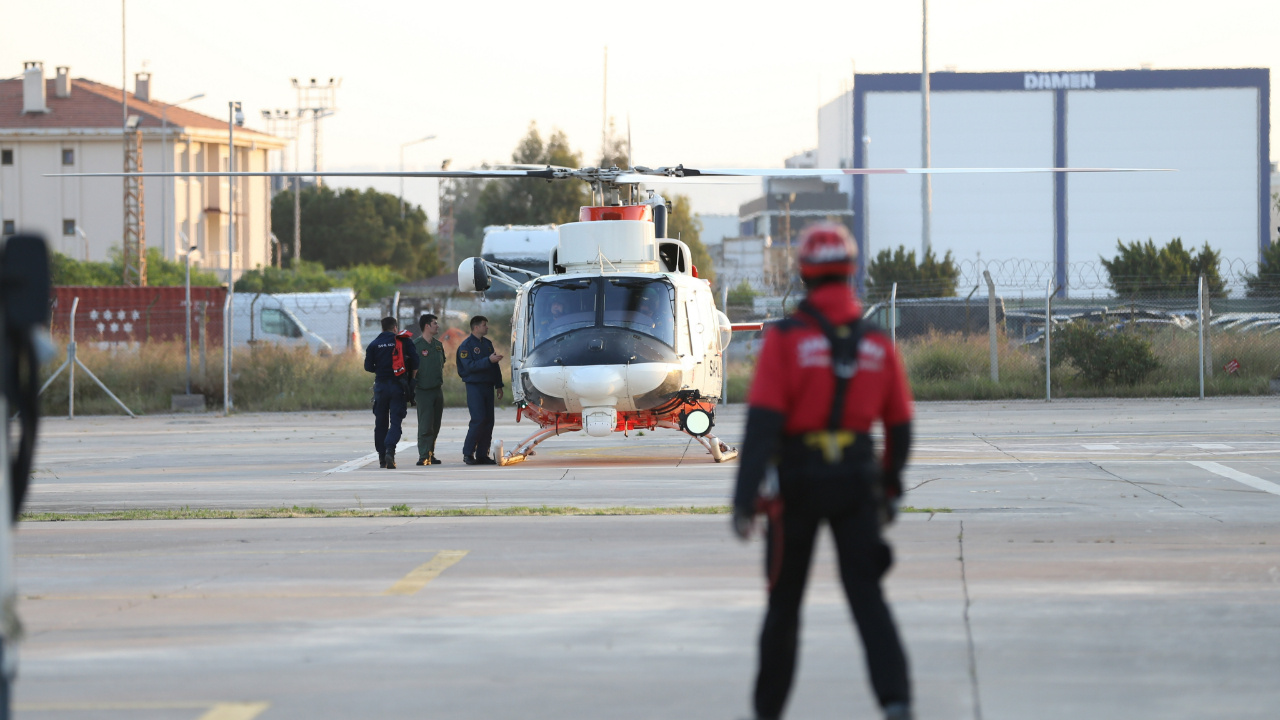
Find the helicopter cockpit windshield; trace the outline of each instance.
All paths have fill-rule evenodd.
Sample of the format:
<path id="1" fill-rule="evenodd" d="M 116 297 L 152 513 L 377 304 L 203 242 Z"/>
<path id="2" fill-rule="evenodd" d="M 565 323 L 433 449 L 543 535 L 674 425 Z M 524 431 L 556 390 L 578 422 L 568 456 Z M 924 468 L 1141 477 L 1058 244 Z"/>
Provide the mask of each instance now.
<path id="1" fill-rule="evenodd" d="M 530 336 L 534 348 L 549 339 L 575 329 L 603 326 L 619 328 L 645 334 L 673 347 L 675 343 L 674 289 L 669 282 L 656 278 L 629 277 L 625 278 L 589 278 L 537 283 L 531 292 Z"/>

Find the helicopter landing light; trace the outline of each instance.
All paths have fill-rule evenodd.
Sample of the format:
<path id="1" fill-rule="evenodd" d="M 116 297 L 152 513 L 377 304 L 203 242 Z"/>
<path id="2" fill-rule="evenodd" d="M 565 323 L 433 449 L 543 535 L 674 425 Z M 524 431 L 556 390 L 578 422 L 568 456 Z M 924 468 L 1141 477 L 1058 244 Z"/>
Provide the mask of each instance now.
<path id="1" fill-rule="evenodd" d="M 713 425 L 713 421 L 711 415 L 705 411 L 700 409 L 696 409 L 682 415 L 680 419 L 681 429 L 693 436 L 700 437 L 709 433 Z"/>

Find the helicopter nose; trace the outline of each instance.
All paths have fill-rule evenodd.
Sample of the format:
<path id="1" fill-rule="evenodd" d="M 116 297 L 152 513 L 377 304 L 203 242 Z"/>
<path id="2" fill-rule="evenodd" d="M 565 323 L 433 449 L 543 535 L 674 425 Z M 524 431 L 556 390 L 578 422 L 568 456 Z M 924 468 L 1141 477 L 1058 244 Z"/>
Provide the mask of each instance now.
<path id="1" fill-rule="evenodd" d="M 625 367 L 613 366 L 580 366 L 566 368 L 567 380 L 567 388 L 572 396 L 580 397 L 582 406 L 616 405 L 618 396 L 626 393 L 626 382 Z"/>

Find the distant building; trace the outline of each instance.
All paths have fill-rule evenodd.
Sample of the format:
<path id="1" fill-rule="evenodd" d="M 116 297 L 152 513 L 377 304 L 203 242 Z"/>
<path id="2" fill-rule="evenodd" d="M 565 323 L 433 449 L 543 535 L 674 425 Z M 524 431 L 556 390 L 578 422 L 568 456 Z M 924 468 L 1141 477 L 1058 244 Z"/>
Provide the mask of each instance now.
<path id="1" fill-rule="evenodd" d="M 78 259 L 107 260 L 110 247 L 121 248 L 124 231 L 123 180 L 111 178 L 50 178 L 43 175 L 65 172 L 122 172 L 124 148 L 121 89 L 80 78 L 71 79 L 68 67 L 59 67 L 55 79 L 46 80 L 42 63 L 29 63 L 21 78 L 0 80 L 0 217 L 6 235 L 20 230 L 44 233 L 52 249 Z M 176 260 L 182 253 L 180 231 L 202 252 L 202 268 L 225 271 L 228 265 L 229 178 L 150 178 L 143 181 L 146 247 L 159 247 L 166 258 Z M 137 116 L 143 138 L 142 167 L 143 171 L 213 171 L 229 169 L 228 122 L 153 100 L 149 74 L 138 74 L 135 92 L 127 96 L 127 114 Z M 235 274 L 271 263 L 270 230 L 270 182 L 264 178 L 238 178 L 236 182 L 236 241 Z M 244 128 L 235 128 L 236 170 L 268 171 L 268 154 L 286 147 L 286 140 Z"/>
<path id="2" fill-rule="evenodd" d="M 1227 260 L 1253 260 L 1277 236 L 1269 173 L 1270 81 L 1268 68 L 1141 70 L 1054 72 L 931 73 L 931 158 L 933 167 L 1032 167 L 1169 168 L 1178 172 L 1126 174 L 951 175 L 933 178 L 932 247 L 939 256 L 949 250 L 963 261 L 1013 259 L 1031 260 L 1052 268 L 1057 282 L 1069 290 L 1069 265 L 1113 255 L 1117 240 L 1167 242 L 1176 236 L 1194 247 L 1208 241 Z M 819 109 L 818 164 L 824 167 L 889 168 L 922 165 L 920 76 L 916 73 L 855 75 L 853 89 Z M 866 255 L 901 245 L 919 251 L 922 243 L 921 180 L 916 175 L 853 176 L 851 194 L 855 234 Z"/>
<path id="3" fill-rule="evenodd" d="M 710 248 L 721 243 L 725 237 L 736 237 L 739 233 L 739 223 L 737 215 L 725 214 L 699 214 L 694 217 L 702 224 L 700 240 L 704 246 Z"/>

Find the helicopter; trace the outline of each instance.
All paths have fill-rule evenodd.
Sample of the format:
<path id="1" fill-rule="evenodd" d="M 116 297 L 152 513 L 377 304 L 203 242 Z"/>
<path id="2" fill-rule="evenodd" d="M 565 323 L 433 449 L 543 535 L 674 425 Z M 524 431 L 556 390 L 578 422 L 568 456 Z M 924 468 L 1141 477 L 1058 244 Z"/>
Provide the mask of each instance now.
<path id="1" fill-rule="evenodd" d="M 581 207 L 578 222 L 558 225 L 558 242 L 549 254 L 545 274 L 475 257 L 463 260 L 458 267 L 458 286 L 461 291 L 483 293 L 498 283 L 516 291 L 511 330 L 511 372 L 517 422 L 529 417 L 539 428 L 506 453 L 502 440 L 493 441 L 490 456 L 503 466 L 522 462 L 535 454 L 535 446 L 553 437 L 580 430 L 593 437 L 663 428 L 683 433 L 698 441 L 718 464 L 734 459 L 738 451 L 713 434 L 716 406 L 723 401 L 724 354 L 734 331 L 763 329 L 761 323 L 734 324 L 716 307 L 708 280 L 699 277 L 688 244 L 666 236 L 669 204 L 659 193 L 640 189 L 640 183 L 731 182 L 735 179 L 927 174 L 1105 172 L 1135 172 L 1136 168 L 967 168 L 703 169 L 683 167 L 568 167 L 508 165 L 476 170 L 403 171 L 258 171 L 62 173 L 46 177 L 390 177 L 575 180 L 590 184 L 592 205 Z"/>
<path id="2" fill-rule="evenodd" d="M 465 258 L 458 267 L 459 290 L 483 293 L 497 282 L 516 291 L 511 327 L 511 374 L 517 421 L 529 417 L 539 428 L 507 453 L 501 440 L 494 440 L 489 454 L 503 467 L 529 458 L 539 443 L 564 433 L 582 431 L 593 437 L 661 428 L 683 432 L 698 441 L 717 463 L 736 458 L 737 450 L 712 434 L 716 406 L 723 398 L 725 364 L 723 356 L 735 327 L 716 306 L 709 282 L 699 277 L 689 246 L 680 240 L 666 237 L 668 201 L 650 189 L 637 201 L 635 184 L 619 183 L 620 169 L 586 168 L 576 172 L 562 167 L 564 174 L 589 180 L 593 205 L 580 208 L 579 221 L 559 225 L 557 245 L 549 252 L 545 275 L 479 258 Z"/>

